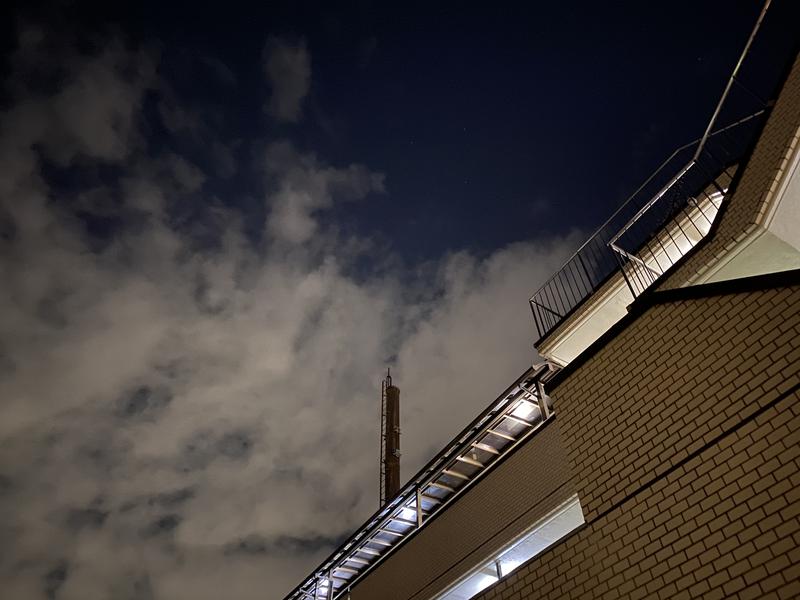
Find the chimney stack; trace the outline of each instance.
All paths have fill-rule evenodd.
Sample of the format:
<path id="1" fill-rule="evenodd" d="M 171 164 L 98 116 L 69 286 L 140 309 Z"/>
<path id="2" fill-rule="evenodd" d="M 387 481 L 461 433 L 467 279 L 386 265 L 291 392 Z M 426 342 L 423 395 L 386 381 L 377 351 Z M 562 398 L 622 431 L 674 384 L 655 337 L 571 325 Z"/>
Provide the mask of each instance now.
<path id="1" fill-rule="evenodd" d="M 393 385 L 390 372 L 387 368 L 387 375 L 382 383 L 381 406 L 381 431 L 380 506 L 383 507 L 387 501 L 396 495 L 400 488 L 400 407 L 399 402 L 400 392 L 399 388 Z"/>

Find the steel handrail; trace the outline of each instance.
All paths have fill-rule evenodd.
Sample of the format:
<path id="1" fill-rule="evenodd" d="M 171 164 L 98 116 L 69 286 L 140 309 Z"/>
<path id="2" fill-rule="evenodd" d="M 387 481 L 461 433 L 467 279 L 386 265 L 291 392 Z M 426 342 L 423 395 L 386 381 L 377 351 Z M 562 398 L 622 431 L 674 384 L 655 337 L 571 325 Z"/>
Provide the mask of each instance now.
<path id="1" fill-rule="evenodd" d="M 693 160 L 697 159 L 702 151 L 703 147 L 728 95 L 740 68 L 750 48 L 771 3 L 771 0 L 766 0 L 755 25 L 751 33 L 728 81 L 720 99 L 701 139 L 700 144 L 694 155 Z"/>
<path id="2" fill-rule="evenodd" d="M 634 200 L 639 193 L 681 152 L 702 141 L 702 136 L 675 149 L 616 210 L 611 216 L 590 235 L 587 239 L 539 288 L 529 299 L 531 301 L 544 288 L 580 254 L 582 250 L 599 235 L 630 202 Z M 708 137 L 713 137 L 749 121 L 765 113 L 766 109 L 762 108 L 738 120 L 712 132 Z"/>

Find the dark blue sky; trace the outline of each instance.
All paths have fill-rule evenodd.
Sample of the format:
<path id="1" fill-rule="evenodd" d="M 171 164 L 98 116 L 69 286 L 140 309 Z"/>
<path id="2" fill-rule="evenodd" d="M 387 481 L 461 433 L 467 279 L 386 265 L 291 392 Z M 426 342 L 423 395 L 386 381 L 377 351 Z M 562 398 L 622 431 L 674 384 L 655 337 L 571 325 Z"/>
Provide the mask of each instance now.
<path id="1" fill-rule="evenodd" d="M 344 226 L 382 238 L 412 262 L 464 247 L 480 253 L 520 240 L 561 233 L 572 228 L 593 229 L 675 147 L 700 135 L 760 9 L 760 2 L 683 2 L 655 3 L 548 3 L 427 5 L 362 2 L 339 4 L 309 2 L 194 5 L 143 2 L 128 6 L 69 5 L 61 9 L 65 21 L 78 23 L 88 32 L 116 27 L 136 41 L 156 42 L 162 53 L 160 73 L 171 80 L 180 99 L 208 111 L 227 140 L 242 140 L 240 159 L 252 152 L 246 140 L 267 136 L 291 138 L 301 149 L 311 149 L 336 165 L 357 161 L 385 174 L 388 193 L 372 202 L 341 205 L 330 215 Z M 268 36 L 305 39 L 311 56 L 313 77 L 304 119 L 297 125 L 271 121 L 261 109 L 267 88 L 259 58 Z M 785 1 L 775 3 L 743 77 L 762 91 L 771 89 L 796 35 L 797 4 Z M 246 208 L 259 193 L 258 184 L 245 172 L 216 184 L 223 201 Z M 231 72 L 222 75 L 207 63 L 219 59 Z M 154 146 L 178 143 L 154 132 Z M 197 161 L 202 163 L 203 148 L 194 148 Z"/>
<path id="2" fill-rule="evenodd" d="M 565 3 L 485 4 L 294 3 L 30 2 L 0 6 L 0 557 L 0 598 L 253 599 L 283 596 L 376 509 L 380 378 L 388 365 L 403 391 L 403 479 L 409 478 L 531 363 L 536 332 L 526 299 L 674 148 L 701 135 L 759 11 L 760 2 Z M 800 2 L 775 1 L 741 79 L 761 94 L 769 94 L 797 40 Z M 739 88 L 721 124 L 756 108 Z"/>

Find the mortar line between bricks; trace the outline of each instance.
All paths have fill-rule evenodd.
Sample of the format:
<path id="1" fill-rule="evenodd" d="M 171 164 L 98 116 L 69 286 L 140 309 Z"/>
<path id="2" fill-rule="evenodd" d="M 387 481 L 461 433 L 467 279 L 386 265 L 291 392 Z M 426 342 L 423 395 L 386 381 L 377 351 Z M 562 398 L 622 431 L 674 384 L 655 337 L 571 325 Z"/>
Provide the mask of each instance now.
<path id="1" fill-rule="evenodd" d="M 692 460 L 771 409 L 790 396 L 800 390 L 800 382 L 738 423 L 723 432 L 660 475 L 642 485 L 633 492 L 604 511 L 591 520 L 585 522 L 571 531 L 566 535 L 545 548 L 538 554 L 519 566 L 515 573 L 526 565 L 535 561 L 554 548 L 568 542 L 572 538 L 588 528 L 593 526 L 601 520 L 630 500 L 659 481 L 667 477 Z M 492 589 L 506 581 L 505 576 L 480 592 L 480 597 L 484 598 Z"/>
<path id="2" fill-rule="evenodd" d="M 624 504 L 659 481 L 666 478 L 695 458 L 707 450 L 721 442 L 725 438 L 734 433 L 774 407 L 789 396 L 800 390 L 800 383 L 798 383 L 730 428 L 724 431 L 656 477 L 643 484 L 607 509 L 600 513 L 590 521 L 586 522 L 582 528 L 593 525 L 613 512 L 619 509 Z"/>

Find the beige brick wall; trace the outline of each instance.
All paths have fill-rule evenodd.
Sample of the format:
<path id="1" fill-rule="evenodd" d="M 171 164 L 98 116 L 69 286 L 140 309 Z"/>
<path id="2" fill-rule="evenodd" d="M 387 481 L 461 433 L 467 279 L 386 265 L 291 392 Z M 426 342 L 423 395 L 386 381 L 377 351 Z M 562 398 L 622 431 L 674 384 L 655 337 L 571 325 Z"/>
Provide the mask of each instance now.
<path id="1" fill-rule="evenodd" d="M 736 598 L 783 599 L 800 597 L 800 436 L 800 398 L 796 392 L 687 461 L 620 506 L 495 585 L 480 596 L 480 600 L 536 598 Z"/>
<path id="2" fill-rule="evenodd" d="M 654 304 L 551 390 L 559 418 L 430 524 L 353 589 L 352 600 L 425 600 L 435 595 L 577 490 L 588 524 L 483 593 L 480 599 L 565 598 L 781 598 L 800 597 L 800 405 L 800 285 Z M 784 164 L 800 121 L 800 60 L 795 66 L 713 238 L 664 281 L 662 289 L 675 288 L 696 280 L 711 262 L 755 226 L 766 207 L 770 190 Z M 559 430 L 567 460 L 559 451 Z"/>
<path id="3" fill-rule="evenodd" d="M 607 509 L 659 473 L 792 386 L 800 382 L 800 288 L 787 288 L 654 305 L 552 392 L 584 512 L 588 520 Z"/>
<path id="4" fill-rule="evenodd" d="M 718 230 L 711 240 L 703 246 L 659 285 L 659 289 L 670 289 L 693 283 L 722 258 L 739 242 L 748 236 L 763 221 L 782 174 L 788 166 L 793 150 L 798 142 L 797 136 L 800 125 L 800 57 L 797 58 L 734 192 L 726 201 L 727 205 L 720 219 Z"/>
<path id="5" fill-rule="evenodd" d="M 588 526 L 541 555 L 479 597 L 487 599 L 618 597 L 660 598 L 697 597 L 789 597 L 800 592 L 797 581 L 800 576 L 800 496 L 800 406 L 795 388 L 800 384 L 800 286 L 672 302 L 653 306 L 552 390 L 564 442 Z"/>
<path id="6" fill-rule="evenodd" d="M 574 494 L 558 430 L 558 420 L 553 420 L 495 470 L 490 473 L 467 493 L 449 507 L 352 589 L 352 600 L 398 600 L 427 599 L 442 590 L 506 544 L 528 527 Z"/>

